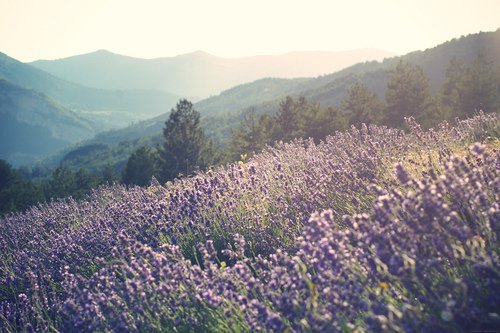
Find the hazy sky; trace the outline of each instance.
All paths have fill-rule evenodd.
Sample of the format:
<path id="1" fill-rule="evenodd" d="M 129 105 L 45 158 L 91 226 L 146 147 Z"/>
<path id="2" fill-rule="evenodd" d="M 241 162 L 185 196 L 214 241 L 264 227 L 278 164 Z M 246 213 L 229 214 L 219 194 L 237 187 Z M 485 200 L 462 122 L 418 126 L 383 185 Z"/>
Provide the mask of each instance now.
<path id="1" fill-rule="evenodd" d="M 136 0 L 0 0 L 0 51 L 22 61 L 59 58 L 104 49 L 117 53 L 144 58 L 171 56 L 201 50 L 220 56 L 229 57 L 263 54 L 278 54 L 293 51 L 318 50 L 333 51 L 363 48 L 378 48 L 402 54 L 415 50 L 429 48 L 452 38 L 482 31 L 492 31 L 500 28 L 500 0 L 301 0 Z"/>

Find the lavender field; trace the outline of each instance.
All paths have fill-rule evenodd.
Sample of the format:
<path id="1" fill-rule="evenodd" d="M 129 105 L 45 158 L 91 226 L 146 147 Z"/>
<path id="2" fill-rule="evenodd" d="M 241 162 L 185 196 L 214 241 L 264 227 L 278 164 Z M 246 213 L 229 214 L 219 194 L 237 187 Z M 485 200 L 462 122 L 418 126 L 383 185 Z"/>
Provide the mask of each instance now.
<path id="1" fill-rule="evenodd" d="M 148 188 L 115 186 L 101 187 L 85 200 L 78 202 L 68 199 L 34 207 L 22 214 L 10 215 L 0 220 L 0 331 L 5 332 L 334 332 L 467 332 L 500 328 L 500 155 L 499 122 L 496 116 L 481 114 L 453 125 L 443 124 L 434 130 L 424 131 L 411 119 L 407 120 L 410 132 L 375 126 L 364 126 L 331 136 L 319 144 L 304 139 L 270 148 L 246 161 L 219 167 L 164 185 L 154 181 Z"/>

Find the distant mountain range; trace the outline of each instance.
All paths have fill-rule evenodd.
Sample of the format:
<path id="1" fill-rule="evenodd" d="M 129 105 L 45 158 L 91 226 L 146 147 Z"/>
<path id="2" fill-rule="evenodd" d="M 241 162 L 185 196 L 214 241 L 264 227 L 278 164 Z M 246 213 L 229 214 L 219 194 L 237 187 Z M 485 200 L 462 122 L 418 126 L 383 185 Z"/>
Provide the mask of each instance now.
<path id="1" fill-rule="evenodd" d="M 138 145 L 158 143 L 168 113 L 181 96 L 203 96 L 225 88 L 220 94 L 199 101 L 194 105 L 202 115 L 202 123 L 208 135 L 222 145 L 229 137 L 231 128 L 238 126 L 244 112 L 251 108 L 261 113 L 276 113 L 280 101 L 288 95 L 303 96 L 324 106 L 339 105 L 353 83 L 360 81 L 383 99 L 390 71 L 401 59 L 422 66 L 430 81 L 432 89 L 436 92 L 444 81 L 446 68 L 453 56 L 468 65 L 480 51 L 493 63 L 500 65 L 500 29 L 494 32 L 480 33 L 452 40 L 430 49 L 415 52 L 399 57 L 386 58 L 382 61 L 363 61 L 338 71 L 323 69 L 334 64 L 335 54 L 311 52 L 289 54 L 281 56 L 264 56 L 234 59 L 219 58 L 202 52 L 197 52 L 176 57 L 147 60 L 117 55 L 104 51 L 52 61 L 41 61 L 25 64 L 0 53 L 0 78 L 5 81 L 0 87 L 3 91 L 4 100 L 11 100 L 9 112 L 5 111 L 6 106 L 0 105 L 0 114 L 8 114 L 9 123 L 17 122 L 45 129 L 46 141 L 45 149 L 32 151 L 32 159 L 53 152 L 69 143 L 97 134 L 94 138 L 78 145 L 74 150 L 90 153 L 96 149 L 85 149 L 86 144 L 99 148 L 99 162 L 105 163 L 109 154 L 113 155 L 113 161 L 123 165 L 131 150 Z M 47 113 L 46 122 L 28 122 L 13 113 L 28 114 L 36 109 L 21 100 L 36 101 L 47 108 L 51 105 L 53 112 Z M 90 154 L 86 159 L 76 158 L 78 154 L 67 149 L 50 160 L 53 166 L 69 154 L 77 167 L 88 167 L 93 158 Z M 70 122 L 56 120 L 61 114 L 70 115 L 81 127 L 73 132 L 74 141 L 60 135 L 67 132 L 66 125 L 57 130 L 58 125 Z M 265 76 L 301 76 L 321 70 L 323 75 L 312 78 L 270 78 Z M 17 154 L 13 148 L 0 150 L 0 159 Z M 3 132 L 3 141 L 17 140 L 15 136 L 10 137 Z M 23 161 L 29 160 L 29 153 L 24 153 Z M 245 83 L 254 76 L 260 79 Z M 346 53 L 342 57 L 337 53 L 338 59 L 345 59 Z M 356 53 L 352 53 L 352 62 L 356 59 Z M 386 53 L 382 51 L 379 56 L 384 58 Z M 136 123 L 126 128 L 122 128 L 132 122 Z M 337 67 L 342 67 L 343 62 L 338 62 Z"/>
<path id="2" fill-rule="evenodd" d="M 161 90 L 196 99 L 205 98 L 237 85 L 267 77 L 282 78 L 313 77 L 327 73 L 332 73 L 357 63 L 372 60 L 381 60 L 395 55 L 394 53 L 373 49 L 358 50 L 338 52 L 296 52 L 280 55 L 271 56 L 267 55 L 238 58 L 223 58 L 214 56 L 202 51 L 171 57 L 152 59 L 141 59 L 116 54 L 103 50 L 87 54 L 55 60 L 40 60 L 30 64 L 63 79 L 90 87 L 105 89 L 132 89 Z"/>
<path id="3" fill-rule="evenodd" d="M 370 90 L 376 93 L 383 99 L 389 76 L 389 72 L 401 60 L 420 65 L 429 79 L 432 90 L 436 92 L 444 82 L 446 69 L 451 59 L 455 58 L 469 65 L 480 51 L 489 61 L 500 66 L 500 29 L 494 32 L 485 32 L 471 35 L 448 41 L 435 47 L 422 51 L 416 51 L 403 56 L 388 58 L 381 62 L 375 61 L 360 63 L 330 74 L 312 78 L 286 79 L 267 78 L 236 86 L 219 94 L 195 103 L 195 107 L 199 111 L 206 122 L 212 118 L 221 116 L 237 118 L 244 112 L 250 108 L 254 108 L 258 113 L 272 113 L 276 111 L 281 100 L 288 95 L 295 96 L 303 96 L 324 106 L 338 105 L 346 95 L 349 88 L 357 81 L 364 83 Z M 155 118 L 139 123 L 127 128 L 98 135 L 96 139 L 109 143 L 121 141 L 142 136 L 149 128 L 157 130 L 168 117 L 168 112 Z M 134 129 L 141 134 L 135 136 Z"/>
<path id="4" fill-rule="evenodd" d="M 22 63 L 0 52 L 0 77 L 14 84 L 43 93 L 85 118 L 91 120 L 94 124 L 96 131 L 127 126 L 132 122 L 149 118 L 164 112 L 178 100 L 179 96 L 158 90 L 108 90 L 91 88 L 65 80 L 27 64 Z"/>
<path id="5" fill-rule="evenodd" d="M 429 79 L 432 90 L 436 93 L 445 79 L 445 72 L 450 60 L 454 57 L 468 65 L 472 62 L 479 52 L 483 53 L 487 59 L 500 67 L 500 29 L 494 32 L 479 33 L 451 40 L 428 50 L 412 52 L 404 56 L 389 58 L 381 62 L 375 61 L 360 63 L 334 73 L 313 78 L 285 79 L 267 78 L 236 86 L 219 94 L 195 103 L 195 108 L 202 114 L 202 123 L 208 136 L 222 144 L 229 138 L 231 129 L 239 125 L 243 115 L 249 109 L 253 107 L 259 114 L 277 112 L 281 100 L 288 95 L 297 97 L 304 96 L 310 100 L 318 102 L 323 106 L 339 105 L 342 99 L 346 97 L 348 89 L 356 82 L 362 82 L 372 91 L 378 94 L 383 100 L 390 70 L 401 60 L 421 65 Z M 161 132 L 169 113 L 166 113 L 123 129 L 104 132 L 75 149 L 85 151 L 85 145 L 100 146 L 100 157 L 98 161 L 89 154 L 84 158 L 77 160 L 64 159 L 71 166 L 99 168 L 104 166 L 99 164 L 106 160 L 106 156 L 113 156 L 113 161 L 123 166 L 128 156 L 119 151 L 130 152 L 133 148 L 147 143 L 154 145 L 161 141 Z M 57 163 L 66 155 L 61 153 L 58 158 L 52 159 L 52 163 Z M 74 156 L 70 151 L 65 151 L 70 156 Z"/>

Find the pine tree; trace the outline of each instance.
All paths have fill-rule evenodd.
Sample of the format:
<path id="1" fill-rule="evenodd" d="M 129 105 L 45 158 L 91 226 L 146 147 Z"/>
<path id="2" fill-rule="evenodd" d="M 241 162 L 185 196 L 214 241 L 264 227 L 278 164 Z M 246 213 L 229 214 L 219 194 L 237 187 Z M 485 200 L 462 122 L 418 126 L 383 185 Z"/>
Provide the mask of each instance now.
<path id="1" fill-rule="evenodd" d="M 420 66 L 409 63 L 405 63 L 401 60 L 396 67 L 391 73 L 385 96 L 386 102 L 386 108 L 384 122 L 389 125 L 401 128 L 404 124 L 404 118 L 412 116 L 419 121 L 425 116 L 428 117 L 433 105 L 433 99 L 430 91 L 429 80 L 424 73 Z"/>
<path id="2" fill-rule="evenodd" d="M 269 141 L 269 125 L 266 125 L 268 117 L 263 115 L 258 118 L 255 111 L 253 108 L 244 114 L 244 117 L 239 128 L 232 130 L 232 137 L 230 147 L 231 160 L 236 160 L 242 155 L 248 155 L 253 153 L 260 152 Z"/>
<path id="3" fill-rule="evenodd" d="M 466 71 L 466 77 L 464 85 L 463 99 L 461 102 L 460 116 L 472 115 L 477 111 L 482 110 L 486 112 L 498 112 L 498 108 L 500 107 L 500 100 L 499 96 L 500 88 L 500 73 L 499 69 L 494 67 L 492 63 L 487 59 L 483 53 L 479 53 L 471 65 Z"/>
<path id="4" fill-rule="evenodd" d="M 74 172 L 66 166 L 61 165 L 54 170 L 48 183 L 48 187 L 47 191 L 48 193 L 47 198 L 64 198 L 70 196 L 75 193 L 78 188 L 76 181 L 76 177 Z"/>
<path id="5" fill-rule="evenodd" d="M 368 90 L 366 86 L 360 82 L 356 82 L 349 90 L 348 95 L 342 102 L 341 108 L 349 115 L 349 125 L 358 125 L 362 123 L 369 124 L 375 124 L 380 122 L 382 115 L 383 106 L 377 95 Z"/>
<path id="6" fill-rule="evenodd" d="M 207 166 L 213 162 L 214 150 L 211 144 L 206 138 L 203 131 L 200 126 L 200 114 L 193 107 L 192 103 L 184 98 L 177 103 L 176 108 L 172 110 L 163 130 L 164 140 L 163 147 L 160 151 L 161 167 L 161 175 L 164 180 L 171 180 L 180 175 L 190 175 L 196 170 Z"/>
<path id="7" fill-rule="evenodd" d="M 158 162 L 158 158 L 156 152 L 150 148 L 144 146 L 137 149 L 129 158 L 125 167 L 122 179 L 123 183 L 129 185 L 133 184 L 141 186 L 149 185 L 151 181 L 153 176 L 158 176 L 157 168 Z"/>
<path id="8" fill-rule="evenodd" d="M 465 67 L 463 63 L 454 58 L 450 62 L 446 71 L 446 80 L 443 85 L 441 91 L 441 106 L 450 114 L 450 118 L 455 117 L 464 118 L 472 115 L 477 111 L 482 110 L 486 112 L 497 112 L 500 107 L 500 100 L 499 96 L 500 88 L 500 70 L 494 67 L 492 63 L 488 61 L 482 53 L 479 53 L 473 62 L 469 67 Z"/>
<path id="9" fill-rule="evenodd" d="M 445 109 L 450 116 L 457 116 L 461 113 L 462 107 L 462 102 L 464 97 L 466 76 L 466 69 L 463 63 L 454 57 L 450 61 L 446 70 L 445 75 L 446 79 L 441 88 L 441 92 L 440 99 L 441 107 Z"/>
<path id="10" fill-rule="evenodd" d="M 306 98 L 300 97 L 298 101 L 295 101 L 291 96 L 287 96 L 285 100 L 280 103 L 280 107 L 275 118 L 275 127 L 273 131 L 273 141 L 280 141 L 288 142 L 295 138 L 303 137 L 305 133 L 300 129 L 300 118 L 306 110 L 307 106 Z"/>
<path id="11" fill-rule="evenodd" d="M 348 124 L 346 115 L 338 108 L 334 106 L 329 107 L 320 109 L 319 113 L 318 113 L 316 122 L 318 124 L 315 131 L 315 134 L 311 136 L 315 139 L 316 142 L 319 142 L 319 140 L 323 140 L 327 135 L 333 135 L 336 131 L 345 130 L 348 128 Z"/>

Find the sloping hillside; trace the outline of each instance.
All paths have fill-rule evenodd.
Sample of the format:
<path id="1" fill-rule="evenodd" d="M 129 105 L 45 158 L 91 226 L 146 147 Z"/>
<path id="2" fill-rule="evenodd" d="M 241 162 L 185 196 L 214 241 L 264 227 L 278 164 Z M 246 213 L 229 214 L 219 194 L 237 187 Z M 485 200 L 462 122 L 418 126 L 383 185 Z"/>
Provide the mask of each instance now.
<path id="1" fill-rule="evenodd" d="M 97 130 L 124 127 L 134 122 L 155 116 L 170 109 L 180 97 L 164 91 L 154 90 L 106 90 L 90 88 L 61 79 L 34 67 L 20 62 L 0 52 L 0 77 L 16 85 L 38 91 L 48 96 L 74 111 L 81 116 L 92 121 Z"/>
<path id="2" fill-rule="evenodd" d="M 5 159 L 16 165 L 31 162 L 35 159 L 55 151 L 84 139 L 88 139 L 96 133 L 93 124 L 40 93 L 14 85 L 0 78 L 0 143 L 0 159 Z"/>

